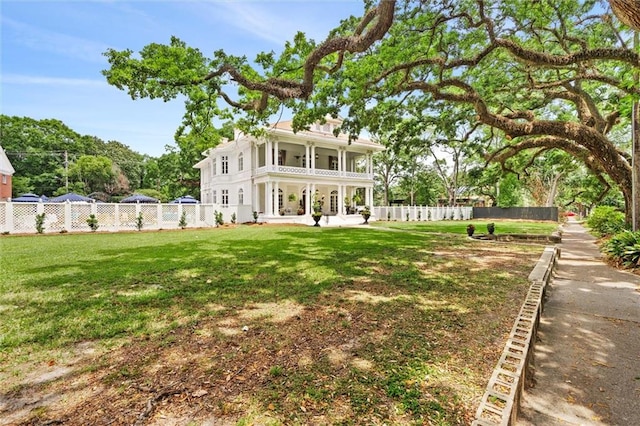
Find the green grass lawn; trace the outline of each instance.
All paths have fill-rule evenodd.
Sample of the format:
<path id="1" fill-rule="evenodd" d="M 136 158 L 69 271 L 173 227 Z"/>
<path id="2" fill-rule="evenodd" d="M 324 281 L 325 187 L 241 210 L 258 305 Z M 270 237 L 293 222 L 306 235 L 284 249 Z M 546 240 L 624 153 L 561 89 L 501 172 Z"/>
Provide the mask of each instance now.
<path id="1" fill-rule="evenodd" d="M 20 399 L 25 394 L 64 393 L 64 404 L 43 405 L 27 414 L 45 421 L 64 418 L 69 425 L 101 422 L 100 415 L 130 424 L 166 387 L 164 416 L 192 419 L 197 424 L 211 415 L 241 424 L 329 423 L 334 424 L 466 424 L 473 412 L 528 287 L 526 278 L 543 247 L 539 245 L 473 241 L 466 238 L 466 222 L 379 222 L 368 228 L 327 228 L 276 226 L 240 226 L 233 228 L 153 232 L 10 236 L 0 237 L 0 381 L 7 385 L 0 397 Z M 71 384 L 67 376 L 46 381 L 33 380 L 33 374 L 62 364 L 71 366 L 75 380 L 101 389 L 99 399 L 88 388 Z M 554 223 L 496 222 L 496 233 L 551 233 Z M 102 398 L 121 402 L 101 409 Z M 479 234 L 486 231 L 480 221 L 473 221 Z M 92 347 L 90 356 L 78 349 Z"/>
<path id="2" fill-rule="evenodd" d="M 371 224 L 375 226 L 380 227 L 398 228 L 423 232 L 454 233 L 465 234 L 467 225 L 474 224 L 476 233 L 480 234 L 487 233 L 487 225 L 494 222 L 496 234 L 541 234 L 548 235 L 557 230 L 558 224 L 554 222 L 542 221 L 533 222 L 529 221 L 473 220 L 469 221 L 437 221 L 429 222 L 411 221 L 407 222 L 403 221 L 376 221 Z"/>

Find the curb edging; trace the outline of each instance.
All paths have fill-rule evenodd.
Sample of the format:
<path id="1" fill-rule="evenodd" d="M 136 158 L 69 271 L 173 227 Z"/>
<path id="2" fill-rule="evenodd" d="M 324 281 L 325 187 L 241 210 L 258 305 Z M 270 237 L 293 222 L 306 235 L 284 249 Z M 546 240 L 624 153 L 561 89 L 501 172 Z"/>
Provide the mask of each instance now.
<path id="1" fill-rule="evenodd" d="M 540 319 L 544 306 L 546 288 L 552 278 L 560 253 L 560 248 L 553 246 L 548 246 L 544 250 L 540 258 L 528 278 L 531 284 L 525 300 L 517 317 L 499 360 L 493 372 L 476 413 L 476 417 L 471 426 L 504 426 L 513 425 L 517 419 L 520 406 L 520 400 L 526 381 L 531 375 L 530 369 L 534 363 L 534 354 L 535 340 Z"/>

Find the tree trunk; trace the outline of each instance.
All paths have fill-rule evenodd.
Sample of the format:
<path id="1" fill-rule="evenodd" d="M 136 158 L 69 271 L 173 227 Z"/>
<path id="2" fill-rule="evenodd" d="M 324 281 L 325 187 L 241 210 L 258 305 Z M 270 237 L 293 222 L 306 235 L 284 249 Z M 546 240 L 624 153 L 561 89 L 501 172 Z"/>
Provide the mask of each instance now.
<path id="1" fill-rule="evenodd" d="M 545 206 L 548 207 L 552 207 L 554 204 L 555 199 L 557 192 L 558 184 L 563 174 L 562 172 L 557 172 L 552 181 Z"/>
<path id="2" fill-rule="evenodd" d="M 609 0 L 609 2 L 615 15 L 620 21 L 634 29 L 640 31 L 640 0 Z"/>
<path id="3" fill-rule="evenodd" d="M 632 216 L 630 222 L 634 231 L 640 230 L 640 148 L 640 137 L 639 133 L 640 129 L 640 107 L 637 101 L 633 104 L 632 126 L 633 130 L 632 131 L 633 156 L 632 163 L 632 197 L 631 204 Z"/>
<path id="4" fill-rule="evenodd" d="M 640 143 L 640 105 L 637 100 L 633 103 L 632 114 L 632 203 L 631 208 L 632 212 L 631 223 L 633 231 L 640 231 Z M 640 77 L 637 67 L 633 76 L 634 83 L 637 87 L 640 81 Z M 639 44 L 639 36 L 637 30 L 634 35 L 634 49 L 637 49 Z"/>

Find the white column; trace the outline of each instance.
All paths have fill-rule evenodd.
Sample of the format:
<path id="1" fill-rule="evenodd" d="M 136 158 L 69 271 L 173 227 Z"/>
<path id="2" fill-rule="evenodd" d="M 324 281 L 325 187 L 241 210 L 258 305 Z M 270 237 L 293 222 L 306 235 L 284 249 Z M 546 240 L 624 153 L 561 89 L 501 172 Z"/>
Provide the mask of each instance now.
<path id="1" fill-rule="evenodd" d="M 265 215 L 269 216 L 272 215 L 272 186 L 270 181 L 266 181 L 268 182 L 265 182 Z"/>
<path id="2" fill-rule="evenodd" d="M 270 166 L 273 164 L 272 155 L 273 154 L 272 149 L 272 143 L 268 138 L 265 144 L 265 150 L 266 166 Z M 268 170 L 270 170 L 270 167 L 268 167 Z"/>
<path id="3" fill-rule="evenodd" d="M 251 167 L 253 171 L 258 168 L 259 164 L 259 148 L 257 144 L 253 142 L 252 146 L 252 150 L 253 152 L 251 158 Z"/>
<path id="4" fill-rule="evenodd" d="M 338 186 L 338 214 L 344 214 L 345 210 L 344 195 L 344 185 L 340 184 Z M 340 152 L 340 159 L 341 157 L 342 156 Z"/>
<path id="5" fill-rule="evenodd" d="M 279 182 L 277 181 L 275 182 L 274 183 L 273 193 L 274 211 L 274 215 L 279 215 L 279 211 L 280 207 L 279 202 Z"/>
<path id="6" fill-rule="evenodd" d="M 339 176 L 343 176 L 344 175 L 343 164 L 343 158 L 342 154 L 343 152 L 343 148 L 339 146 L 337 154 L 338 162 L 338 168 Z"/>
<path id="7" fill-rule="evenodd" d="M 252 212 L 255 211 L 260 211 L 257 200 L 258 200 L 258 184 L 254 183 L 252 186 L 251 200 Z"/>
<path id="8" fill-rule="evenodd" d="M 274 145 L 274 165 L 277 166 L 279 165 L 279 160 L 278 162 L 279 156 L 279 143 L 277 140 Z M 277 170 L 277 167 L 276 168 Z"/>
<path id="9" fill-rule="evenodd" d="M 342 155 L 343 159 L 342 158 L 343 169 L 343 173 L 344 171 L 346 176 L 347 168 L 347 153 L 346 149 L 342 151 Z"/>
<path id="10" fill-rule="evenodd" d="M 314 171 L 316 167 L 315 156 L 315 145 L 312 144 L 311 149 L 311 163 L 312 165 L 311 167 Z"/>
<path id="11" fill-rule="evenodd" d="M 309 214 L 311 211 L 311 187 L 310 183 L 307 183 L 306 185 L 306 189 L 305 214 Z"/>
<path id="12" fill-rule="evenodd" d="M 311 167 L 310 150 L 310 146 L 308 142 L 305 148 L 305 154 L 306 162 L 305 166 L 307 170 L 307 172 L 308 174 Z"/>

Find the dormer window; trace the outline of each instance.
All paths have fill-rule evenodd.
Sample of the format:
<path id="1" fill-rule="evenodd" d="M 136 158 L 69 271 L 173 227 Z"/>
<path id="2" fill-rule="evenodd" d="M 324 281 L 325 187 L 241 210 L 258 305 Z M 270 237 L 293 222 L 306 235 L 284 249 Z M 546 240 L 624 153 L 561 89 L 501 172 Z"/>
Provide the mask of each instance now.
<path id="1" fill-rule="evenodd" d="M 327 133 L 331 133 L 333 129 L 333 125 L 332 125 L 329 123 L 319 124 L 321 123 L 316 123 L 315 128 L 316 131 L 318 132 Z"/>

